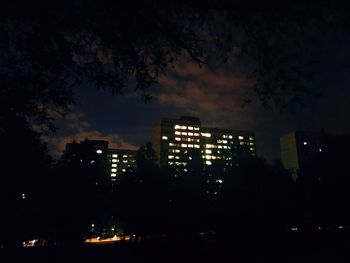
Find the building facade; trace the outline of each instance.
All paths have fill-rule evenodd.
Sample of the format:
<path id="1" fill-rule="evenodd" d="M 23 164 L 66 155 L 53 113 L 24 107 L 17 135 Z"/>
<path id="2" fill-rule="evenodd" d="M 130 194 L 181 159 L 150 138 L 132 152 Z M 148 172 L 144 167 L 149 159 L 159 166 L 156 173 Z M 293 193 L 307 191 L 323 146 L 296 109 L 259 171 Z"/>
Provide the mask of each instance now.
<path id="1" fill-rule="evenodd" d="M 205 170 L 211 170 L 207 167 L 220 163 L 224 167 L 229 167 L 237 164 L 239 158 L 250 157 L 256 155 L 256 146 L 254 133 L 245 131 L 240 131 L 227 129 L 203 127 L 199 118 L 189 117 L 182 117 L 178 119 L 163 119 L 155 125 L 154 143 L 156 152 L 160 166 L 173 166 L 181 170 L 186 172 L 191 164 L 200 162 Z"/>
<path id="2" fill-rule="evenodd" d="M 112 181 L 116 181 L 117 178 L 122 174 L 128 170 L 133 170 L 136 166 L 136 155 L 137 151 L 136 150 L 114 149 L 108 149 L 107 155 L 108 163 L 108 173 L 111 178 Z"/>
<path id="3" fill-rule="evenodd" d="M 182 117 L 179 119 L 163 119 L 158 123 L 156 124 L 154 138 L 154 146 L 160 167 L 163 167 L 168 165 L 173 166 L 180 170 L 187 171 L 187 166 L 192 162 L 201 161 L 201 124 L 199 118 L 187 117 Z"/>

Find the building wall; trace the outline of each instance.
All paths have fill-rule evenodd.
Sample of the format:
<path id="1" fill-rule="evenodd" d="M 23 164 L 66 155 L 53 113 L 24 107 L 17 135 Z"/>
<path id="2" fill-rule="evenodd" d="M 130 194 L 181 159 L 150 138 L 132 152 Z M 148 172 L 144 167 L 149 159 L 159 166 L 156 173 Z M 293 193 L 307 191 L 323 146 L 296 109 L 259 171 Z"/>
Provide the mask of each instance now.
<path id="1" fill-rule="evenodd" d="M 199 118 L 186 117 L 182 117 L 179 119 L 163 119 L 156 125 L 154 143 L 160 167 L 170 165 L 186 171 L 189 162 L 199 160 L 201 155 L 200 152 L 200 136 L 201 124 Z"/>
<path id="2" fill-rule="evenodd" d="M 224 166 L 232 166 L 237 163 L 240 158 L 250 157 L 256 155 L 256 149 L 255 136 L 252 132 L 232 130 L 230 129 L 212 128 L 202 127 L 201 139 L 202 143 L 201 147 L 202 151 L 202 158 L 205 165 L 210 165 L 214 162 L 220 160 L 223 162 Z"/>
<path id="3" fill-rule="evenodd" d="M 108 149 L 107 160 L 108 158 L 108 174 L 111 178 L 112 181 L 116 181 L 117 178 L 122 174 L 128 170 L 136 167 L 136 155 L 137 151 L 133 150 L 115 149 Z"/>

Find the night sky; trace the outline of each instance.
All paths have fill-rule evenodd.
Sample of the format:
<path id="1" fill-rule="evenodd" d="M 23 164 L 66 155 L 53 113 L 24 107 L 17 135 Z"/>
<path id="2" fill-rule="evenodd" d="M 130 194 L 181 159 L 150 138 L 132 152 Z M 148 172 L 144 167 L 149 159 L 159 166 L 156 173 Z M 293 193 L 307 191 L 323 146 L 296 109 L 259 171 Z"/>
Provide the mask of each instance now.
<path id="1" fill-rule="evenodd" d="M 350 72 L 348 62 L 350 58 L 350 40 L 343 37 L 324 36 L 320 38 L 321 44 L 320 60 L 315 69 L 313 84 L 321 96 L 306 95 L 303 106 L 298 106 L 285 110 L 263 108 L 253 93 L 251 88 L 254 83 L 254 77 L 244 73 L 235 57 L 231 58 L 227 64 L 209 68 L 205 66 L 201 68 L 184 60 L 177 63 L 174 69 L 170 70 L 166 76 L 160 76 L 158 85 L 152 87 L 148 92 L 152 94 L 153 98 L 147 105 L 143 102 L 139 93 L 135 92 L 132 85 L 124 91 L 123 95 L 112 96 L 109 90 L 97 90 L 91 86 L 76 90 L 76 103 L 72 109 L 72 113 L 65 118 L 57 121 L 58 129 L 57 134 L 49 139 L 49 144 L 53 154 L 57 157 L 64 149 L 66 143 L 74 140 L 93 139 L 107 139 L 110 143 L 110 147 L 135 149 L 147 141 L 152 141 L 152 130 L 155 123 L 163 117 L 195 116 L 200 118 L 203 126 L 219 127 L 254 131 L 257 139 L 257 154 L 270 162 L 280 158 L 279 143 L 280 136 L 293 130 L 317 131 L 321 129 L 334 134 L 350 133 L 350 126 L 348 114 L 350 109 L 350 92 L 348 88 L 350 80 Z M 241 108 L 241 105 L 245 98 L 253 98 L 253 103 Z"/>

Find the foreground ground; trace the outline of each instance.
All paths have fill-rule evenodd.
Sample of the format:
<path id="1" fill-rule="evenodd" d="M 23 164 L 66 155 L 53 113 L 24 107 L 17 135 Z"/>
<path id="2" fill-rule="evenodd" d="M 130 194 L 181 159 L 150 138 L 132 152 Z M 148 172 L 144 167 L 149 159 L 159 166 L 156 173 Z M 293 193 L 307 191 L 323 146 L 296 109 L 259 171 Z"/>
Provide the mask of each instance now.
<path id="1" fill-rule="evenodd" d="M 350 238 L 348 234 L 325 234 L 321 233 L 310 235 L 291 235 L 270 239 L 266 238 L 241 240 L 229 238 L 224 241 L 220 241 L 210 238 L 183 239 L 172 240 L 174 239 L 161 238 L 135 243 L 128 242 L 105 245 L 87 245 L 79 247 L 41 247 L 0 250 L 1 255 L 0 262 L 85 262 L 205 262 L 277 262 L 281 263 L 308 262 L 328 262 L 341 263 L 350 262 Z"/>

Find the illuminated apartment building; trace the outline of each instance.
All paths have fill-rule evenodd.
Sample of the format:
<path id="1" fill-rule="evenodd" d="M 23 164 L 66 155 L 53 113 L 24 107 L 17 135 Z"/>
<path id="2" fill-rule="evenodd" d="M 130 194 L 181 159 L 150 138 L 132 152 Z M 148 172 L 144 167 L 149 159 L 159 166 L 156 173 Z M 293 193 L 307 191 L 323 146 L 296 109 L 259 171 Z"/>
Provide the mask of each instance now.
<path id="1" fill-rule="evenodd" d="M 135 168 L 136 164 L 136 152 L 138 152 L 134 150 L 112 149 L 108 149 L 107 157 L 108 161 L 108 173 L 111 178 L 112 181 L 115 181 L 117 177 L 128 170 Z"/>
<path id="2" fill-rule="evenodd" d="M 201 140 L 200 142 L 201 124 L 199 118 L 189 117 L 182 117 L 179 119 L 163 119 L 155 126 L 155 132 L 154 145 L 158 160 L 160 166 L 168 166 L 166 165 L 174 166 L 179 170 L 187 171 L 187 167 L 192 163 L 197 162 L 201 160 Z"/>
<path id="3" fill-rule="evenodd" d="M 202 158 L 206 166 L 210 166 L 216 162 L 221 164 L 223 167 L 227 167 L 232 166 L 238 163 L 239 159 L 256 155 L 255 137 L 253 133 L 245 131 L 240 131 L 228 129 L 202 127 L 201 138 L 201 146 Z"/>
<path id="4" fill-rule="evenodd" d="M 191 162 L 201 162 L 205 169 L 210 166 L 216 163 L 220 163 L 225 167 L 231 166 L 238 162 L 239 158 L 251 156 L 255 156 L 256 153 L 255 138 L 254 134 L 249 132 L 226 129 L 202 127 L 199 118 L 187 117 L 182 117 L 179 119 L 163 119 L 156 125 L 154 143 L 160 166 L 174 166 L 185 172 Z"/>

